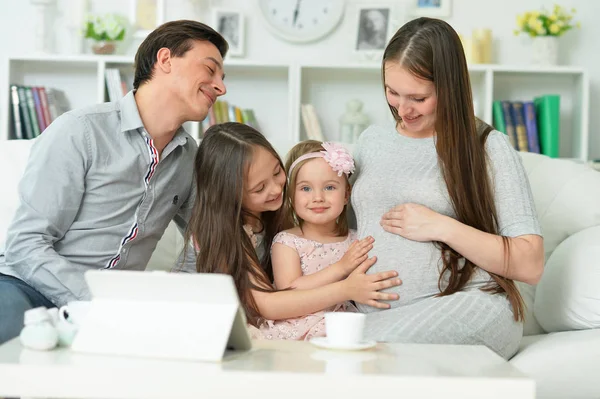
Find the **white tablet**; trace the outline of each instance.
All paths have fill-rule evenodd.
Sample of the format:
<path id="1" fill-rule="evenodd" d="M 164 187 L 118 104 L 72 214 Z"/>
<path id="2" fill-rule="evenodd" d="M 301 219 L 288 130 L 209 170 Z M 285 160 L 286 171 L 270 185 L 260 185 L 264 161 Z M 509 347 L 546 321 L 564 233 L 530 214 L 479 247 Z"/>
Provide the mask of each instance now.
<path id="1" fill-rule="evenodd" d="M 219 361 L 223 359 L 228 350 L 243 351 L 251 349 L 251 342 L 244 313 L 241 307 L 233 279 L 229 275 L 217 274 L 196 274 L 107 270 L 86 272 L 86 278 L 92 297 L 90 309 L 72 345 L 72 351 L 178 359 Z"/>

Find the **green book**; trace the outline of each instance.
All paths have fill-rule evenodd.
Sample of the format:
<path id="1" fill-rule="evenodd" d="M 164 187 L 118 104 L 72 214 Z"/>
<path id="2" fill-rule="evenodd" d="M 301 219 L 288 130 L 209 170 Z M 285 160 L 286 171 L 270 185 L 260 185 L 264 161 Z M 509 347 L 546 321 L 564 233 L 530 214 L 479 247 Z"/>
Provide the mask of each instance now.
<path id="1" fill-rule="evenodd" d="M 546 95 L 534 98 L 534 103 L 536 111 L 538 132 L 539 136 L 539 141 L 541 153 L 550 157 L 555 158 L 559 158 L 560 132 L 560 95 Z"/>
<path id="2" fill-rule="evenodd" d="M 17 90 L 19 99 L 20 115 L 23 119 L 24 133 L 25 131 L 24 138 L 28 139 L 32 139 L 36 137 L 30 117 L 30 113 L 27 101 L 26 90 L 24 86 L 17 86 Z"/>
<path id="3" fill-rule="evenodd" d="M 241 111 L 242 117 L 243 123 L 244 123 L 258 130 L 258 126 L 256 118 L 253 109 L 244 109 Z"/>
<path id="4" fill-rule="evenodd" d="M 24 87 L 27 101 L 27 106 L 30 116 L 31 125 L 33 130 L 33 138 L 40 136 L 41 132 L 37 118 L 37 116 L 33 94 L 31 87 Z"/>
<path id="5" fill-rule="evenodd" d="M 495 129 L 501 132 L 506 134 L 506 127 L 503 114 L 502 103 L 501 101 L 494 101 L 493 104 L 493 122 Z"/>

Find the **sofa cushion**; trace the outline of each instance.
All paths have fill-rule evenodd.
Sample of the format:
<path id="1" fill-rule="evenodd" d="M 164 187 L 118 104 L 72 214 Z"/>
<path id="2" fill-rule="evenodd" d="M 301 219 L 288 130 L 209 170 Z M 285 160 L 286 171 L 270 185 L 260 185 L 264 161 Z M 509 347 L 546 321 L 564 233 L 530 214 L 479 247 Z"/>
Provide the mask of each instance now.
<path id="1" fill-rule="evenodd" d="M 564 332 L 525 337 L 522 340 L 519 352 L 509 361 L 513 366 L 536 380 L 537 399 L 562 398 L 600 398 L 600 384 L 598 383 L 597 370 L 600 363 L 600 329 Z"/>
<path id="2" fill-rule="evenodd" d="M 546 332 L 600 328 L 600 225 L 573 234 L 559 245 L 547 261 L 544 273 L 536 289 L 534 305 L 534 311 L 535 317 Z"/>
<path id="3" fill-rule="evenodd" d="M 0 250 L 3 250 L 8 227 L 12 221 L 15 212 L 19 204 L 18 191 L 18 184 L 23 174 L 29 155 L 30 149 L 35 140 L 8 140 L 0 143 L 0 187 L 2 187 L 2 195 L 0 195 Z"/>
<path id="4" fill-rule="evenodd" d="M 538 217 L 544 238 L 544 247 L 547 260 L 557 246 L 569 236 L 587 228 L 600 225 L 600 173 L 586 165 L 568 160 L 550 158 L 544 155 L 522 152 L 520 154 L 529 179 Z"/>
<path id="5" fill-rule="evenodd" d="M 525 152 L 519 152 L 528 176 L 544 240 L 545 258 L 547 262 L 559 244 L 571 235 L 590 227 L 600 225 L 600 199 L 600 174 L 586 165 L 563 159 L 554 159 L 543 155 Z M 521 283 L 517 283 L 527 307 L 524 329 L 524 335 L 530 335 L 543 332 L 543 326 L 539 324 L 534 311 L 534 303 L 536 287 Z"/>

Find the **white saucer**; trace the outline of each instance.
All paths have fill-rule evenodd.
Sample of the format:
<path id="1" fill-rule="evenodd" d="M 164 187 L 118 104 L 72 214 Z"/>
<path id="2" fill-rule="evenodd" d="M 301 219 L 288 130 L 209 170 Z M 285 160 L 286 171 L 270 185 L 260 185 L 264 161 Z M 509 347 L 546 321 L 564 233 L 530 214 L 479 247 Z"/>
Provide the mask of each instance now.
<path id="1" fill-rule="evenodd" d="M 377 342 L 373 340 L 362 341 L 354 344 L 338 344 L 329 342 L 326 337 L 313 337 L 309 342 L 316 346 L 320 348 L 339 350 L 362 350 L 371 348 L 376 346 Z"/>

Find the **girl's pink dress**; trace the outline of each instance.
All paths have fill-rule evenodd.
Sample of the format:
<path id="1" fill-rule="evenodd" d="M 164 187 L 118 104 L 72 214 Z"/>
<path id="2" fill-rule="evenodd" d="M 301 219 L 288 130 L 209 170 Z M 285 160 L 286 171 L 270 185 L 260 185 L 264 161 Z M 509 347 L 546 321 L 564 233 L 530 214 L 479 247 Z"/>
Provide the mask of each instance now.
<path id="1" fill-rule="evenodd" d="M 267 319 L 257 328 L 249 326 L 252 338 L 265 339 L 308 340 L 313 337 L 320 337 L 325 336 L 325 330 L 324 313 L 334 311 L 356 311 L 355 306 L 348 301 L 331 307 L 319 312 L 299 318 L 273 321 Z M 334 243 L 321 243 L 294 235 L 283 231 L 274 237 L 273 243 L 279 243 L 295 249 L 299 253 L 303 275 L 308 275 L 321 270 L 339 261 L 357 237 L 356 231 L 350 230 L 346 240 Z"/>

